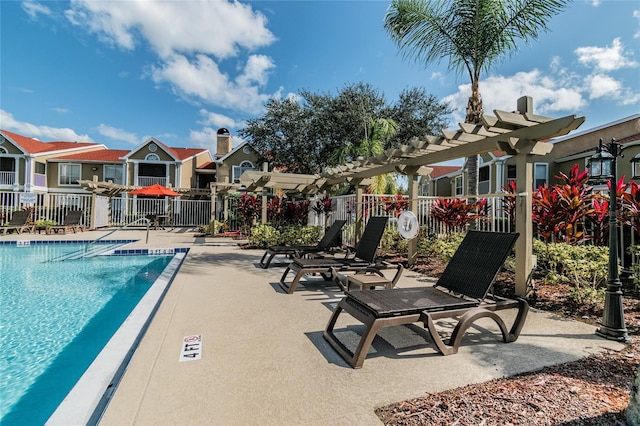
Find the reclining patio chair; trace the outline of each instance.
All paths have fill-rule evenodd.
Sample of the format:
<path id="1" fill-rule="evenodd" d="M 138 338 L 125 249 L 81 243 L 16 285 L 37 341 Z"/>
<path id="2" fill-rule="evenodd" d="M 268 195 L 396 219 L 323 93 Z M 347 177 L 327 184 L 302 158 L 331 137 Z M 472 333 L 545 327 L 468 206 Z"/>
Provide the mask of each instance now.
<path id="1" fill-rule="evenodd" d="M 371 345 L 380 328 L 422 322 L 429 332 L 439 352 L 444 355 L 455 354 L 467 329 L 479 318 L 492 318 L 499 327 L 505 343 L 516 341 L 526 319 L 529 307 L 524 299 L 508 299 L 488 294 L 517 238 L 518 233 L 499 233 L 476 231 L 469 231 L 441 276 L 433 287 L 422 287 L 398 289 L 347 292 L 346 296 L 339 302 L 329 321 L 323 334 L 332 347 L 354 368 L 361 368 Z M 343 310 L 365 325 L 365 329 L 354 352 L 339 340 L 334 332 L 335 323 Z M 443 318 L 458 318 L 457 323 L 446 344 L 438 332 L 434 321 Z M 494 311 L 517 308 L 518 313 L 512 327 L 508 331 L 503 320 Z"/>
<path id="2" fill-rule="evenodd" d="M 23 210 L 15 211 L 12 216 L 10 220 L 6 225 L 2 227 L 3 233 L 5 235 L 9 232 L 14 231 L 18 234 L 21 234 L 24 230 L 28 230 L 30 232 L 33 230 L 34 226 L 30 221 L 31 219 L 32 209 Z"/>
<path id="3" fill-rule="evenodd" d="M 326 230 L 324 235 L 317 245 L 312 246 L 308 245 L 289 245 L 271 246 L 267 248 L 260 261 L 260 266 L 265 269 L 268 268 L 275 255 L 285 255 L 290 258 L 297 257 L 303 257 L 307 254 L 312 253 L 318 253 L 323 252 L 334 246 L 337 238 L 342 228 L 346 222 L 346 220 L 337 220 Z"/>
<path id="4" fill-rule="evenodd" d="M 329 257 L 307 258 L 294 258 L 293 262 L 288 265 L 281 278 L 279 284 L 288 294 L 292 294 L 303 275 L 319 273 L 325 281 L 332 281 L 331 272 L 333 268 L 340 272 L 357 271 L 364 268 L 371 267 L 383 267 L 383 264 L 375 265 L 375 256 L 389 217 L 378 216 L 370 218 L 366 225 L 361 238 L 356 247 L 355 253 L 352 257 L 348 253 L 346 258 Z M 295 276 L 291 283 L 286 283 L 286 279 L 289 272 L 293 272 Z M 337 282 L 343 290 L 346 290 L 339 281 Z"/>
<path id="5" fill-rule="evenodd" d="M 76 234 L 76 230 L 81 231 L 82 229 L 81 221 L 83 216 L 83 210 L 69 210 L 63 220 L 63 224 L 59 225 L 52 226 L 48 228 L 49 233 L 58 233 L 60 230 L 64 235 L 69 228 Z"/>

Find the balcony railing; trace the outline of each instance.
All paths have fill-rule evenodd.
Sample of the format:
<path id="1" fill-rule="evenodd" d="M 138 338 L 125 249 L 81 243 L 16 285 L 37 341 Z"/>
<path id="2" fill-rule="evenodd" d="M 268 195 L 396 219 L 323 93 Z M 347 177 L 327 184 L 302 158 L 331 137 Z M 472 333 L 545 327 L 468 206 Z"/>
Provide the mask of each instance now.
<path id="1" fill-rule="evenodd" d="M 12 171 L 0 171 L 0 185 L 12 185 L 16 183 L 16 172 Z"/>
<path id="2" fill-rule="evenodd" d="M 157 177 L 143 176 L 139 176 L 137 179 L 137 186 L 147 186 L 152 185 L 157 183 L 164 186 L 167 186 L 167 178 L 165 177 Z"/>
<path id="3" fill-rule="evenodd" d="M 35 173 L 37 174 L 34 174 L 34 182 L 35 186 L 39 186 L 44 187 L 46 186 L 46 176 L 47 175 Z"/>

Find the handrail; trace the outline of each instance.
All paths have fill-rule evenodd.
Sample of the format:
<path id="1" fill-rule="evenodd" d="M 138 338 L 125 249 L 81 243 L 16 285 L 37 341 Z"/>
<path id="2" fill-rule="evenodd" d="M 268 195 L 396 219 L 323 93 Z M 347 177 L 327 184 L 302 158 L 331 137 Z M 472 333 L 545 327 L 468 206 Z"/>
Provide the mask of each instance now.
<path id="1" fill-rule="evenodd" d="M 116 232 L 136 223 L 141 221 L 145 221 L 146 225 L 146 239 L 145 244 L 148 244 L 149 230 L 151 221 L 147 218 L 143 217 L 122 226 L 92 241 L 87 245 L 89 245 L 93 244 L 103 239 Z"/>

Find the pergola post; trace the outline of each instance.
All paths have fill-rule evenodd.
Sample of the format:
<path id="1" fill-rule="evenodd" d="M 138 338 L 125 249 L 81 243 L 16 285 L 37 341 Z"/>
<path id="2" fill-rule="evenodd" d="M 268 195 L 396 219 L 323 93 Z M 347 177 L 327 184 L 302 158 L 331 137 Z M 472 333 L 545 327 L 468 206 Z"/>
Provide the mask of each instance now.
<path id="1" fill-rule="evenodd" d="M 210 228 L 210 234 L 213 236 L 215 233 L 216 210 L 216 208 L 217 189 L 215 185 L 211 185 L 211 196 L 210 194 L 211 204 Z"/>
<path id="2" fill-rule="evenodd" d="M 261 213 L 261 224 L 264 224 L 263 225 L 267 223 L 267 206 L 268 200 L 267 193 L 268 189 L 265 187 L 263 187 L 261 193 L 262 191 Z M 266 173 L 268 172 L 268 164 L 269 163 L 265 162 L 262 165 L 262 171 Z"/>
<path id="3" fill-rule="evenodd" d="M 358 242 L 362 234 L 364 228 L 363 221 L 363 213 L 364 209 L 363 202 L 363 186 L 360 185 L 359 181 L 356 185 L 356 201 L 355 236 L 355 241 Z"/>
<path id="4" fill-rule="evenodd" d="M 516 231 L 520 234 L 515 246 L 516 267 L 515 268 L 515 293 L 519 296 L 526 296 L 529 281 L 533 267 L 533 248 L 532 198 L 533 188 L 533 156 L 528 154 L 520 153 L 516 155 Z"/>
<path id="5" fill-rule="evenodd" d="M 418 180 L 419 176 L 416 174 L 407 174 L 408 184 L 408 190 L 409 204 L 408 209 L 413 212 L 417 217 L 418 213 Z M 418 237 L 408 240 L 408 263 L 410 266 L 415 264 L 417 257 L 417 245 Z"/>

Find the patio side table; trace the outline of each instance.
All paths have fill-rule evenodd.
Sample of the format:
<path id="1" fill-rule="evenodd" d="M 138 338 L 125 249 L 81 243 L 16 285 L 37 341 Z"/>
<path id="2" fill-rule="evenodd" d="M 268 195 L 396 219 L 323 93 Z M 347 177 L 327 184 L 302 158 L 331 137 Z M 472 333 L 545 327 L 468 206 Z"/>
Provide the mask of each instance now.
<path id="1" fill-rule="evenodd" d="M 350 291 L 352 286 L 359 287 L 360 290 L 366 290 L 378 286 L 383 286 L 387 289 L 393 288 L 393 282 L 386 278 L 376 274 L 356 274 L 347 276 L 347 290 Z"/>

